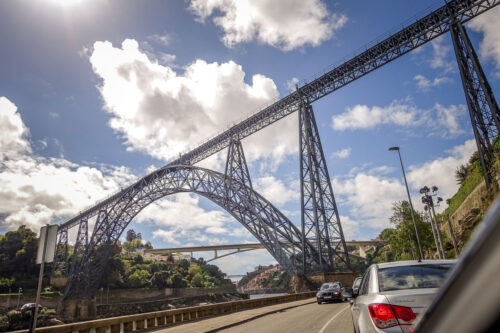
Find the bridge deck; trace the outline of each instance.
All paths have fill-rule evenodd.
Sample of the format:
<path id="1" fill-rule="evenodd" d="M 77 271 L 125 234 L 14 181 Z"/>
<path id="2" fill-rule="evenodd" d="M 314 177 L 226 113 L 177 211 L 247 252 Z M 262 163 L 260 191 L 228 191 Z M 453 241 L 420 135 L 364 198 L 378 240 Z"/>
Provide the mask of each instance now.
<path id="1" fill-rule="evenodd" d="M 152 254 L 163 255 L 170 253 L 189 252 L 199 252 L 221 250 L 232 250 L 255 249 L 264 249 L 264 246 L 260 243 L 245 243 L 241 244 L 219 245 L 198 246 L 186 247 L 177 247 L 158 249 L 144 250 L 144 253 L 148 253 Z M 383 241 L 372 240 L 368 241 L 346 241 L 346 246 L 381 246 L 387 244 Z M 314 246 L 317 244 L 313 242 Z"/>

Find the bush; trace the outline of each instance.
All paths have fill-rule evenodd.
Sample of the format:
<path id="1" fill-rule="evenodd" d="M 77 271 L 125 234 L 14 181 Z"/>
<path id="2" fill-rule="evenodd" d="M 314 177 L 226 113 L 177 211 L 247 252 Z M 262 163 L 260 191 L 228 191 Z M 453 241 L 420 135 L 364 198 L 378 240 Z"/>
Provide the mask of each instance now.
<path id="1" fill-rule="evenodd" d="M 161 271 L 154 273 L 151 279 L 151 285 L 159 289 L 164 289 L 168 287 L 168 281 L 170 274 L 168 271 Z"/>
<path id="2" fill-rule="evenodd" d="M 139 288 L 147 286 L 149 283 L 149 273 L 145 270 L 136 270 L 134 273 L 129 276 L 128 282 L 128 286 L 134 288 Z"/>

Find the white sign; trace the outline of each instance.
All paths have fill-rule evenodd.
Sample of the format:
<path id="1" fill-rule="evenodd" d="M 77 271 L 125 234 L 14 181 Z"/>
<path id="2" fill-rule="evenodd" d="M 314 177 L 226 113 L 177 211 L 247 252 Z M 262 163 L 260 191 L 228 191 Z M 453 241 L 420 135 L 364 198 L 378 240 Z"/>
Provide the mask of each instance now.
<path id="1" fill-rule="evenodd" d="M 44 248 L 46 245 L 44 262 L 49 263 L 53 262 L 56 248 L 56 242 L 58 227 L 57 225 L 51 225 L 49 226 L 45 226 L 41 228 L 40 234 L 40 238 L 37 255 L 36 261 L 37 265 L 42 263 L 42 259 Z"/>

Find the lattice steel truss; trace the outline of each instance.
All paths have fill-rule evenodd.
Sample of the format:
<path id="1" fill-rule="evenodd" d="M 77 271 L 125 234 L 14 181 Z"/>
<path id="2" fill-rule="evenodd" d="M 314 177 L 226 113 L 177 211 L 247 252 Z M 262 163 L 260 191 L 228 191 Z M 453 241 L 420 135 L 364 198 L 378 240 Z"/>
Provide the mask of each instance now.
<path id="1" fill-rule="evenodd" d="M 63 226 L 58 229 L 57 240 L 57 244 L 54 259 L 54 261 L 52 265 L 52 269 L 51 276 L 55 276 L 56 272 L 65 276 L 67 275 L 68 271 L 68 228 Z"/>
<path id="2" fill-rule="evenodd" d="M 113 246 L 132 219 L 145 207 L 155 201 L 167 195 L 182 192 L 192 192 L 204 196 L 226 210 L 237 220 L 244 225 L 249 232 L 258 239 L 280 264 L 290 273 L 296 272 L 297 264 L 293 261 L 300 261 L 297 255 L 302 250 L 301 234 L 297 227 L 290 222 L 277 208 L 252 189 L 236 179 L 230 179 L 224 174 L 193 166 L 170 166 L 147 176 L 138 184 L 128 189 L 117 203 L 107 211 L 101 211 L 97 219 L 92 237 L 82 256 L 71 269 L 74 273 L 69 278 L 65 298 L 73 298 L 88 297 L 95 293 L 101 281 L 101 277 Z M 317 254 L 312 244 L 307 241 L 306 246 L 308 253 L 313 254 L 307 261 L 317 261 Z"/>
<path id="3" fill-rule="evenodd" d="M 344 270 L 350 267 L 349 257 L 336 204 L 328 170 L 312 106 L 304 101 L 299 111 L 299 124 L 301 191 L 301 220 L 303 241 L 308 240 L 317 244 L 319 267 L 309 267 L 306 263 L 308 253 L 303 251 L 303 266 L 305 271 L 333 271 Z"/>
<path id="4" fill-rule="evenodd" d="M 469 39 L 467 32 L 460 22 L 453 24 L 450 30 L 463 86 L 478 150 L 486 184 L 488 188 L 491 180 L 491 175 L 488 171 L 493 160 L 493 150 L 492 143 L 497 137 L 499 133 L 500 123 L 500 114 L 498 105 L 475 52 Z"/>

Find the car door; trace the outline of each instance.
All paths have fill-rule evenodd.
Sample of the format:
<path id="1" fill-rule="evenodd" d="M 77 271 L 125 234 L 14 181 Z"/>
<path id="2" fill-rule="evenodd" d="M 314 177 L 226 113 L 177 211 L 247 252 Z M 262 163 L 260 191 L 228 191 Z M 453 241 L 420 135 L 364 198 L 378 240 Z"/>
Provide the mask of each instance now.
<path id="1" fill-rule="evenodd" d="M 351 309 L 353 318 L 353 322 L 356 332 L 360 331 L 359 325 L 360 315 L 360 305 L 365 303 L 368 292 L 371 268 L 369 268 L 365 273 L 362 280 L 358 295 L 354 301 Z"/>

